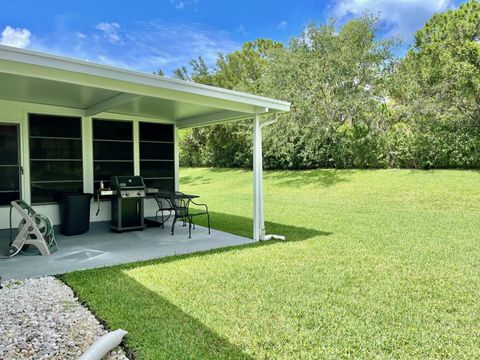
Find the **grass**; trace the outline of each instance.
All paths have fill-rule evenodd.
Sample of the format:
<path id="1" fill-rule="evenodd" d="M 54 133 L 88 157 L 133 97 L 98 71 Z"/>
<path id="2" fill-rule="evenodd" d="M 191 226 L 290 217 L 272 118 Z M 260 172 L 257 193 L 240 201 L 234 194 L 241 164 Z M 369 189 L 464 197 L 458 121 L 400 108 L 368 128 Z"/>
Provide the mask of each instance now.
<path id="1" fill-rule="evenodd" d="M 316 170 L 297 172 L 266 172 L 265 177 L 265 205 L 268 232 L 286 235 L 288 242 L 267 242 L 225 250 L 68 274 L 64 279 L 97 314 L 113 328 L 121 327 L 129 331 L 126 343 L 135 353 L 138 359 L 227 359 L 438 358 L 480 358 L 480 216 L 480 173 L 472 171 L 417 171 L 401 170 L 345 171 Z M 183 169 L 181 190 L 201 195 L 213 211 L 212 222 L 214 227 L 251 237 L 252 189 L 251 171 L 211 169 Z"/>

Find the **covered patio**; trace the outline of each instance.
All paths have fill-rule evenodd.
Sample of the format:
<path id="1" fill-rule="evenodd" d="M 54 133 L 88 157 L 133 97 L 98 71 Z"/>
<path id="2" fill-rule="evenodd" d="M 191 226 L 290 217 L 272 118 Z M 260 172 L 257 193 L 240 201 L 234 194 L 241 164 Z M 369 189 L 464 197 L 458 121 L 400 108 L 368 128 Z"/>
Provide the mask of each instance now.
<path id="1" fill-rule="evenodd" d="M 276 115 L 291 110 L 288 102 L 170 78 L 131 71 L 43 53 L 0 45 L 0 134 L 6 138 L 0 157 L 0 173 L 8 177 L 0 186 L 0 229 L 8 228 L 8 206 L 11 200 L 21 199 L 32 205 L 39 212 L 49 216 L 56 225 L 61 223 L 58 203 L 55 199 L 55 193 L 78 191 L 93 193 L 98 189 L 101 181 L 108 182 L 112 175 L 129 175 L 142 176 L 147 186 L 170 191 L 179 191 L 179 170 L 178 129 L 251 119 L 253 123 L 254 202 L 253 223 L 253 239 L 257 241 L 265 237 L 263 213 L 262 166 L 262 127 L 275 121 Z M 92 216 L 91 221 L 110 221 L 110 201 L 102 201 L 100 216 Z M 145 201 L 145 216 L 152 216 L 157 208 L 153 201 Z"/>
<path id="2" fill-rule="evenodd" d="M 146 228 L 145 230 L 120 233 L 109 232 L 109 223 L 92 223 L 90 231 L 84 234 L 75 236 L 65 236 L 57 231 L 56 239 L 60 249 L 49 256 L 29 256 L 20 254 L 10 259 L 0 259 L 0 274 L 2 280 L 21 279 L 50 275 L 55 275 L 73 271 L 115 265 L 164 257 L 191 253 L 252 243 L 251 239 L 212 229 L 210 236 L 206 228 L 198 226 L 192 232 L 192 237 L 188 239 L 188 227 L 180 224 L 176 227 L 175 235 L 170 235 L 170 222 L 165 224 L 165 228 Z M 2 231 L 0 237 L 0 253 L 4 254 L 8 252 L 9 237 L 7 231 Z"/>
<path id="3" fill-rule="evenodd" d="M 289 111 L 290 104 L 284 101 L 163 77 L 116 68 L 58 56 L 0 45 L 0 176 L 0 234 L 0 250 L 3 256 L 9 237 L 2 236 L 9 227 L 9 205 L 12 200 L 20 199 L 33 206 L 36 212 L 48 216 L 54 225 L 62 224 L 58 195 L 67 192 L 96 193 L 103 183 L 108 187 L 111 176 L 142 176 L 147 188 L 155 188 L 161 191 L 179 191 L 179 129 L 246 120 L 253 120 L 253 241 L 270 238 L 265 233 L 263 210 L 262 167 L 262 127 L 274 122 L 278 113 Z M 185 233 L 188 229 L 177 226 L 178 232 L 172 237 L 166 229 L 152 228 L 137 232 L 111 233 L 108 227 L 112 217 L 111 198 L 105 197 L 90 205 L 90 231 L 80 236 L 68 237 L 57 235 L 60 250 L 49 257 L 19 257 L 0 261 L 0 276 L 7 278 L 22 278 L 148 259 L 247 243 L 252 240 L 213 230 L 211 237 L 201 227 L 194 231 L 191 240 Z M 159 207 L 152 197 L 146 196 L 142 206 L 142 216 L 152 217 Z M 20 217 L 14 211 L 12 221 L 14 228 L 20 222 Z M 215 229 L 215 218 L 211 225 Z"/>

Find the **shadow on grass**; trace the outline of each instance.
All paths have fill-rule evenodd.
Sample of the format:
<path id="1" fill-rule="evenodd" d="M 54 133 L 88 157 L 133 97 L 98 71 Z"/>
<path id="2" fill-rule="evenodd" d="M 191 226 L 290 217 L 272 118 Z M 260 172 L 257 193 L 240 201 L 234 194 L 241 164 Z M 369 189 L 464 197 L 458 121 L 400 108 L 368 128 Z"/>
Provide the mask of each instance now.
<path id="1" fill-rule="evenodd" d="M 348 177 L 354 174 L 355 170 L 317 169 L 315 170 L 289 171 L 266 171 L 264 174 L 264 179 L 269 180 L 277 185 L 286 186 L 291 187 L 289 186 L 315 185 L 319 185 L 325 187 L 330 187 L 342 182 L 348 181 Z"/>
<path id="2" fill-rule="evenodd" d="M 233 168 L 217 167 L 213 167 L 208 169 L 210 170 L 208 171 L 219 173 L 231 173 L 235 172 L 240 173 L 245 173 L 252 172 L 252 169 L 246 168 Z"/>
<path id="3" fill-rule="evenodd" d="M 211 183 L 213 179 L 207 176 L 201 175 L 189 175 L 185 176 L 180 176 L 180 185 L 207 185 Z M 251 170 L 236 168 L 197 168 L 200 169 L 208 169 L 208 172 L 213 173 L 228 173 L 233 175 L 236 174 L 248 172 L 251 172 Z M 196 168 L 191 168 L 194 169 Z"/>
<path id="4" fill-rule="evenodd" d="M 409 169 L 405 169 L 401 168 L 403 169 L 394 169 L 397 170 L 402 171 L 406 173 L 408 175 L 424 175 L 428 176 L 434 174 L 451 172 L 450 173 L 458 172 L 465 173 L 473 173 L 479 175 L 480 175 L 480 170 L 476 169 L 472 169 L 450 168 L 435 168 L 431 169 L 425 168 Z"/>
<path id="5" fill-rule="evenodd" d="M 250 238 L 253 238 L 253 222 L 252 218 L 216 212 L 210 212 L 212 228 L 238 235 Z M 265 226 L 267 233 L 272 234 L 285 235 L 288 241 L 303 241 L 318 236 L 327 236 L 333 233 L 312 229 L 266 221 Z M 196 224 L 203 226 L 207 225 L 206 216 L 196 217 L 195 220 Z"/>
<path id="6" fill-rule="evenodd" d="M 60 279 L 73 288 L 80 300 L 111 330 L 121 328 L 129 332 L 124 342 L 124 347 L 131 358 L 154 359 L 191 359 L 195 360 L 212 359 L 252 359 L 249 355 L 245 354 L 243 350 L 186 313 L 159 294 L 150 290 L 123 272 L 121 267 L 112 267 L 61 275 Z"/>
<path id="7" fill-rule="evenodd" d="M 242 348 L 232 343 L 169 301 L 160 294 L 150 290 L 127 274 L 128 270 L 143 266 L 168 263 L 190 258 L 208 256 L 214 254 L 256 248 L 284 242 L 272 241 L 265 241 L 195 253 L 157 259 L 96 269 L 75 272 L 59 276 L 61 280 L 74 289 L 76 296 L 110 329 L 122 328 L 130 332 L 125 341 L 125 348 L 132 358 L 159 359 L 253 359 Z M 252 219 L 233 215 L 211 212 L 212 225 L 216 229 L 251 238 Z M 285 235 L 288 241 L 302 241 L 318 236 L 327 236 L 332 233 L 271 222 L 265 222 L 269 232 Z M 205 218 L 196 224 L 205 225 Z M 186 298 L 190 295 L 185 293 Z"/>
<path id="8" fill-rule="evenodd" d="M 197 176 L 182 176 L 181 179 L 181 185 L 207 185 L 211 183 L 212 179 L 211 178 L 207 178 L 204 176 L 201 175 Z"/>
<path id="9" fill-rule="evenodd" d="M 348 181 L 348 177 L 356 172 L 353 170 L 319 169 L 312 170 L 268 170 L 264 172 L 264 180 L 271 180 L 275 185 L 288 186 L 298 186 L 315 184 L 326 187 L 334 186 L 339 183 Z M 212 179 L 199 174 L 198 176 L 181 176 L 181 185 L 206 185 L 211 183 Z M 232 175 L 243 173 L 252 173 L 252 169 L 228 168 L 208 168 L 209 172 L 216 173 L 228 173 Z"/>

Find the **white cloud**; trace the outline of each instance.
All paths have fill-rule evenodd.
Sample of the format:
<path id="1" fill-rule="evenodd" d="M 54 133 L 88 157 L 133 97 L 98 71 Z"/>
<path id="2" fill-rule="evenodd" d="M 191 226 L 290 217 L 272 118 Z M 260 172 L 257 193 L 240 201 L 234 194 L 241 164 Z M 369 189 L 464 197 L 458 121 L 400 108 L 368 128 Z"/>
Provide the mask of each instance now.
<path id="1" fill-rule="evenodd" d="M 100 31 L 103 32 L 103 36 L 112 44 L 119 43 L 123 40 L 122 39 L 120 35 L 120 26 L 118 23 L 114 22 L 110 23 L 106 22 L 102 22 L 97 24 L 95 28 Z"/>
<path id="2" fill-rule="evenodd" d="M 358 16 L 368 11 L 375 15 L 379 14 L 382 23 L 386 30 L 387 36 L 400 35 L 406 40 L 410 40 L 412 35 L 423 26 L 430 17 L 435 13 L 447 10 L 454 5 L 452 0 L 340 0 L 333 6 L 333 15 L 340 19 Z"/>
<path id="3" fill-rule="evenodd" d="M 199 0 L 170 0 L 170 2 L 173 6 L 174 5 L 177 10 L 181 10 L 191 5 L 195 5 L 199 3 Z"/>
<path id="4" fill-rule="evenodd" d="M 86 39 L 87 35 L 83 34 L 85 33 L 79 32 L 75 32 L 75 35 L 80 39 Z"/>
<path id="5" fill-rule="evenodd" d="M 277 28 L 282 30 L 287 28 L 288 24 L 288 22 L 284 20 L 282 20 L 277 26 Z"/>
<path id="6" fill-rule="evenodd" d="M 249 35 L 247 31 L 246 30 L 245 26 L 242 24 L 234 31 L 240 34 L 245 37 Z"/>
<path id="7" fill-rule="evenodd" d="M 5 45 L 22 48 L 27 48 L 31 41 L 31 33 L 28 29 L 24 28 L 13 28 L 7 25 L 1 33 L 0 44 Z"/>
<path id="8" fill-rule="evenodd" d="M 152 73 L 160 68 L 168 75 L 175 68 L 188 64 L 191 59 L 202 55 L 208 66 L 214 66 L 219 52 L 225 53 L 233 51 L 242 46 L 231 39 L 231 33 L 217 30 L 201 24 L 178 24 L 158 20 L 133 23 L 127 26 L 123 24 L 102 22 L 89 31 L 67 31 L 60 29 L 56 32 L 41 36 L 36 36 L 30 47 L 34 49 L 114 66 Z"/>

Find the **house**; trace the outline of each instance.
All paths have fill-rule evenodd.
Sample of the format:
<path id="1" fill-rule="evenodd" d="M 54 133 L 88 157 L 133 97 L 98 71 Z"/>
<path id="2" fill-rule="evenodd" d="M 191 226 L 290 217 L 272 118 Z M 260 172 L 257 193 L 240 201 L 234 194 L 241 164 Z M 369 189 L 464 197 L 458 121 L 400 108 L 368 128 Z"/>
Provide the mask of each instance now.
<path id="1" fill-rule="evenodd" d="M 9 228 L 9 202 L 20 198 L 33 205 L 37 211 L 50 217 L 55 225 L 61 222 L 57 195 L 62 192 L 94 192 L 103 180 L 107 185 L 111 175 L 142 175 L 147 186 L 167 190 L 179 189 L 178 129 L 249 119 L 254 123 L 254 240 L 260 240 L 264 234 L 263 218 L 261 128 L 278 113 L 289 111 L 290 103 L 239 92 L 163 77 L 22 49 L 0 46 L 0 229 Z M 110 201 L 102 201 L 99 217 L 91 210 L 91 221 L 105 221 L 110 219 Z M 155 215 L 156 203 L 151 198 L 145 202 L 145 216 Z"/>

